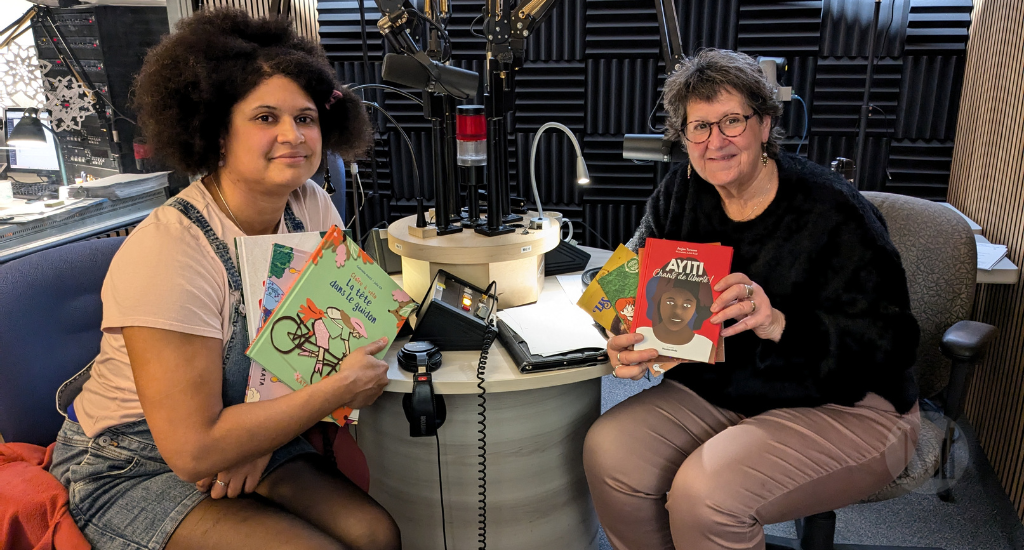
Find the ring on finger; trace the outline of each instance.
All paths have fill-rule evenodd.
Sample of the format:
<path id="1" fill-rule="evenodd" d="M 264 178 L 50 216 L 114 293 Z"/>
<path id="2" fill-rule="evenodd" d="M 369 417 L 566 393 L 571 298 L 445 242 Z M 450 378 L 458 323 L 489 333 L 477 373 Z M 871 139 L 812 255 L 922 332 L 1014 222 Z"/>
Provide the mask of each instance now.
<path id="1" fill-rule="evenodd" d="M 611 374 L 614 378 L 619 378 L 617 375 L 617 370 L 621 365 L 621 364 L 614 367 L 613 366 L 613 370 Z"/>
<path id="2" fill-rule="evenodd" d="M 751 312 L 751 314 L 755 313 L 757 308 L 756 303 L 754 300 L 750 300 L 750 303 L 752 307 Z"/>
<path id="3" fill-rule="evenodd" d="M 616 356 L 616 360 L 619 364 L 620 367 L 622 364 L 621 357 L 620 359 L 621 352 L 617 352 Z"/>
<path id="4" fill-rule="evenodd" d="M 753 285 L 745 285 L 744 284 L 746 293 L 745 298 L 749 299 L 753 296 L 754 290 L 752 286 Z"/>
<path id="5" fill-rule="evenodd" d="M 218 479 L 215 479 L 215 482 L 220 485 L 226 488 L 227 488 L 228 484 Z"/>

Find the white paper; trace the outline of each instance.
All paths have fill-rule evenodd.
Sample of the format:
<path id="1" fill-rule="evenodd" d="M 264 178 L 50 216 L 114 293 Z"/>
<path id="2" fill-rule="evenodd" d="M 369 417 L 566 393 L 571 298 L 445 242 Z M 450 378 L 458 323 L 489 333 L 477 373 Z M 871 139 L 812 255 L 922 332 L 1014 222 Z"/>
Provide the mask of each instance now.
<path id="1" fill-rule="evenodd" d="M 977 242 L 977 265 L 978 269 L 991 270 L 1001 259 L 1007 255 L 1008 250 L 1007 246 L 981 242 Z"/>
<path id="2" fill-rule="evenodd" d="M 525 340 L 533 355 L 549 356 L 585 348 L 606 348 L 606 341 L 595 326 L 592 318 L 566 297 L 555 294 L 549 299 L 545 298 L 544 302 L 502 310 L 496 315 Z"/>
<path id="3" fill-rule="evenodd" d="M 24 223 L 45 218 L 52 215 L 87 206 L 107 199 L 71 199 L 64 201 L 62 205 L 48 208 L 45 204 L 55 202 L 51 200 L 42 201 L 37 200 L 30 203 L 22 199 L 14 199 L 13 202 L 0 206 L 0 219 L 11 217 L 13 219 L 4 219 L 3 223 Z"/>
<path id="4" fill-rule="evenodd" d="M 570 301 L 575 304 L 579 301 L 583 294 L 584 290 L 580 274 L 573 274 L 569 275 L 558 275 L 556 277 L 561 287 Z"/>

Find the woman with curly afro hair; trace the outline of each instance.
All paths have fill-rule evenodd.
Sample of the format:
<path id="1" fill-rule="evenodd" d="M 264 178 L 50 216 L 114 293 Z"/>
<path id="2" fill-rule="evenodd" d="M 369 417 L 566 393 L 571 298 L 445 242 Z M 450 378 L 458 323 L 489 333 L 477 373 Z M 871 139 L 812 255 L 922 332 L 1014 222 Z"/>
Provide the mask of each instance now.
<path id="1" fill-rule="evenodd" d="M 380 340 L 353 351 L 330 378 L 275 399 L 244 403 L 251 361 L 244 354 L 248 341 L 239 275 L 232 247 L 235 237 L 324 230 L 343 222 L 325 192 L 309 180 L 328 151 L 352 158 L 368 146 L 369 122 L 357 96 L 337 82 L 320 46 L 296 36 L 286 20 L 254 19 L 239 10 L 213 10 L 186 19 L 148 55 L 136 82 L 135 101 L 140 123 L 156 153 L 169 164 L 198 178 L 187 188 L 153 213 L 127 238 L 113 260 L 103 286 L 103 336 L 99 356 L 60 396 L 72 401 L 55 450 L 51 472 L 69 488 L 71 514 L 94 547 L 126 549 L 278 548 L 400 549 L 400 532 L 391 516 L 355 484 L 323 461 L 299 435 L 341 406 L 364 407 L 375 401 L 387 383 L 387 364 L 372 357 L 387 344 Z"/>

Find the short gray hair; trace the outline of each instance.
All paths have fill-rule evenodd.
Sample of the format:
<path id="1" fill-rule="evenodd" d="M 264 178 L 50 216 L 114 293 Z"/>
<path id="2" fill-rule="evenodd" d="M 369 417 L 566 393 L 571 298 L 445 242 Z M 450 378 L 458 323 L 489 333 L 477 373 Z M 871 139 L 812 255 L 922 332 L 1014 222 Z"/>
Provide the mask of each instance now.
<path id="1" fill-rule="evenodd" d="M 784 135 L 783 131 L 774 125 L 774 119 L 783 113 L 782 104 L 775 97 L 775 92 L 769 85 L 763 71 L 753 58 L 745 54 L 729 50 L 707 48 L 699 51 L 693 56 L 685 59 L 678 70 L 668 77 L 664 90 L 664 104 L 668 113 L 665 134 L 666 139 L 683 141 L 682 127 L 686 122 L 686 108 L 691 101 L 710 102 L 716 100 L 724 92 L 731 90 L 741 96 L 759 117 L 768 117 L 773 126 L 767 142 L 767 152 L 770 157 L 777 159 L 780 147 L 779 142 Z"/>

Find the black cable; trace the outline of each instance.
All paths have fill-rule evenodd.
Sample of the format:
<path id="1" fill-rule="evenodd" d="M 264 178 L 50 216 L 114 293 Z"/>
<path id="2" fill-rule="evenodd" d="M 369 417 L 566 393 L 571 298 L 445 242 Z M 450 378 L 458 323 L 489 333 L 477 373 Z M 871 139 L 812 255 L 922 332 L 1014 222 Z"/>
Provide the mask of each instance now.
<path id="1" fill-rule="evenodd" d="M 383 220 L 377 224 L 369 229 L 367 233 L 363 237 L 363 241 L 359 246 L 365 250 L 365 244 L 373 230 L 387 224 L 387 220 Z"/>
<path id="2" fill-rule="evenodd" d="M 370 82 L 368 46 L 368 41 L 366 29 L 366 18 L 364 0 L 358 0 L 358 4 L 360 17 L 360 29 L 363 64 L 363 75 L 364 85 L 369 84 Z M 373 195 L 379 195 L 379 188 L 378 171 L 376 149 L 376 140 L 370 149 L 371 171 L 371 179 L 373 186 Z M 382 213 L 377 210 L 379 200 L 375 200 L 375 208 L 374 215 L 383 217 Z M 376 96 L 376 103 L 383 103 L 383 95 L 379 93 Z"/>
<path id="3" fill-rule="evenodd" d="M 806 103 L 800 95 L 796 94 L 792 94 L 792 98 L 796 100 L 800 101 L 803 107 L 804 115 L 803 119 L 804 125 L 803 135 L 797 149 L 796 154 L 799 156 L 802 146 L 804 142 L 807 138 L 809 123 L 809 112 Z"/>
<path id="4" fill-rule="evenodd" d="M 647 120 L 647 124 L 648 128 L 652 131 L 659 132 L 664 132 L 664 127 L 660 128 L 655 128 L 652 122 L 655 115 L 657 111 L 658 107 L 663 99 L 664 95 L 664 90 L 662 90 L 652 109 Z"/>
<path id="5" fill-rule="evenodd" d="M 475 26 L 479 20 L 483 19 L 486 16 L 482 13 L 474 19 L 470 24 L 469 29 L 471 34 L 481 38 L 486 39 L 486 36 L 481 32 L 475 30 Z"/>
<path id="6" fill-rule="evenodd" d="M 395 87 L 381 84 L 363 84 L 361 85 L 353 86 L 349 88 L 350 90 L 371 89 L 382 89 L 392 91 L 401 95 L 413 101 L 422 107 L 423 103 L 421 99 Z"/>
<path id="7" fill-rule="evenodd" d="M 435 430 L 435 437 L 437 452 L 438 476 L 441 509 L 442 523 L 442 532 L 445 550 L 447 550 L 447 541 L 445 519 L 442 476 L 441 465 L 441 459 L 439 437 Z"/>
<path id="8" fill-rule="evenodd" d="M 890 20 L 884 32 L 882 45 L 877 56 L 872 60 L 872 64 L 876 67 L 881 57 L 885 55 L 885 47 L 888 41 L 889 33 L 890 30 L 894 21 L 894 11 L 896 0 L 891 0 L 890 16 Z M 873 35 L 870 40 L 876 40 Z"/>
<path id="9" fill-rule="evenodd" d="M 387 117 L 400 133 L 407 145 L 410 151 L 411 159 L 413 165 L 414 177 L 414 181 L 419 185 L 421 191 L 424 187 L 420 181 L 418 167 L 415 157 L 415 150 L 410 139 L 404 130 L 390 114 L 376 103 L 363 100 L 362 104 L 376 109 Z"/>
<path id="10" fill-rule="evenodd" d="M 444 46 L 448 47 L 449 57 L 452 50 L 451 40 L 447 32 L 444 28 L 434 21 L 415 9 L 407 9 L 406 11 L 411 12 L 419 18 L 438 31 L 444 42 Z M 442 52 L 442 62 L 447 61 Z"/>
<path id="11" fill-rule="evenodd" d="M 479 392 L 479 436 L 478 457 L 480 461 L 479 466 L 479 513 L 478 513 L 480 529 L 478 539 L 480 550 L 486 550 L 486 410 L 486 390 L 484 386 L 486 366 L 489 351 L 497 335 L 497 331 L 494 325 L 494 318 L 497 308 L 497 286 L 496 281 L 491 281 L 484 291 L 484 296 L 490 296 L 491 305 L 485 333 L 483 339 L 476 375 Z"/>
<path id="12" fill-rule="evenodd" d="M 599 234 L 591 228 L 585 223 L 581 221 L 575 221 L 571 223 L 578 223 L 584 227 L 598 238 L 600 242 L 608 246 L 608 250 L 614 250 L 616 246 L 614 246 L 606 240 Z"/>

